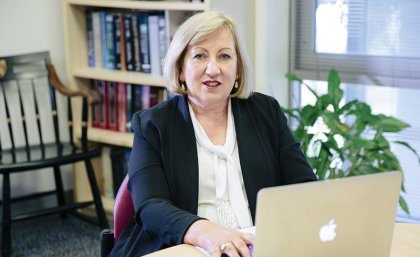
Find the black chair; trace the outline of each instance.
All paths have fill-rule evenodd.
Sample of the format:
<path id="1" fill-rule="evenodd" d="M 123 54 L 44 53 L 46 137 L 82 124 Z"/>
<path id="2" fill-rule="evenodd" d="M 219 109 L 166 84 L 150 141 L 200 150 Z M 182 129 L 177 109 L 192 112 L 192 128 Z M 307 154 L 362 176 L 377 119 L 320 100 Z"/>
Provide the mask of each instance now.
<path id="1" fill-rule="evenodd" d="M 101 155 L 101 148 L 87 144 L 87 135 L 88 107 L 94 98 L 91 93 L 73 90 L 64 86 L 58 78 L 54 68 L 50 63 L 48 51 L 39 53 L 5 57 L 0 57 L 0 127 L 0 157 L 0 173 L 3 177 L 2 222 L 2 238 L 1 251 L 3 257 L 11 256 L 11 223 L 15 221 L 57 213 L 65 217 L 67 213 L 73 213 L 77 209 L 94 205 L 100 228 L 105 229 L 109 227 L 102 203 L 91 159 Z M 93 197 L 92 201 L 72 203 L 66 203 L 64 195 L 60 166 L 66 164 L 71 164 L 80 161 L 84 162 Z M 11 198 L 11 192 L 10 175 L 20 172 L 35 172 L 48 167 L 52 168 L 55 181 L 55 190 Z M 48 195 L 56 194 L 57 206 L 12 216 L 11 205 L 17 201 L 27 200 Z M 81 139 L 77 140 L 73 135 L 73 107 L 74 103 L 82 107 L 79 116 L 81 120 Z M 64 103 L 64 108 L 57 108 L 58 104 Z M 49 124 L 50 132 L 45 131 Z M 62 132 L 68 130 L 68 134 Z"/>

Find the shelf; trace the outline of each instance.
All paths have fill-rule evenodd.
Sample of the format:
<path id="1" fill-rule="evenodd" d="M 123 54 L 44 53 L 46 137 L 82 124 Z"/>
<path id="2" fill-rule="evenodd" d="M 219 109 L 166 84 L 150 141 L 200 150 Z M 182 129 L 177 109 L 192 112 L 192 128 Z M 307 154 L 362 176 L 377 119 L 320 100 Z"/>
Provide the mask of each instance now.
<path id="1" fill-rule="evenodd" d="M 147 10 L 155 10 L 194 11 L 203 11 L 209 9 L 208 1 L 201 3 L 193 3 L 185 1 L 146 1 L 124 0 L 68 0 L 67 2 L 71 5 L 89 6 L 93 7 L 116 8 L 130 9 Z"/>
<path id="2" fill-rule="evenodd" d="M 134 72 L 123 71 L 111 70 L 107 70 L 91 68 L 78 68 L 73 71 L 73 76 L 80 78 L 89 79 L 102 80 L 118 82 L 125 83 L 138 84 L 154 86 L 159 86 L 164 87 L 165 83 L 163 77 L 161 76 L 152 75 L 148 73 Z"/>
<path id="3" fill-rule="evenodd" d="M 107 144 L 131 148 L 133 143 L 134 135 L 133 133 L 127 133 L 121 132 L 102 129 L 94 128 L 90 127 L 88 130 L 88 140 L 90 141 Z"/>

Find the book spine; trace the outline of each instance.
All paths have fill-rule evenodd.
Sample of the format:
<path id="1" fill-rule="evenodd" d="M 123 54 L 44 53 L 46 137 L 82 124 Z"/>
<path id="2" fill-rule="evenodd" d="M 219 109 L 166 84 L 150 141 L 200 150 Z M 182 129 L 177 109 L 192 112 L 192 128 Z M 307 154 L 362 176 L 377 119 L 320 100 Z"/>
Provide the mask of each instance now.
<path id="1" fill-rule="evenodd" d="M 95 58 L 94 43 L 93 26 L 92 13 L 92 9 L 87 9 L 86 12 L 86 22 L 87 34 L 87 38 L 88 48 L 87 46 L 88 52 L 88 63 L 89 67 L 95 67 Z"/>
<path id="2" fill-rule="evenodd" d="M 159 19 L 158 23 L 159 31 L 159 70 L 160 74 L 163 74 L 163 67 L 166 54 L 167 51 L 169 47 L 169 29 L 167 26 L 168 12 L 165 12 L 165 14 L 159 15 Z"/>
<path id="3" fill-rule="evenodd" d="M 114 43 L 115 54 L 114 63 L 114 68 L 118 70 L 121 70 L 121 48 L 122 50 L 121 41 L 122 43 L 121 34 L 121 15 L 120 13 L 116 13 L 113 17 L 113 23 L 114 39 L 113 43 Z"/>
<path id="4" fill-rule="evenodd" d="M 117 93 L 118 97 L 117 101 L 118 105 L 117 111 L 118 121 L 118 130 L 122 132 L 126 132 L 127 128 L 126 126 L 127 122 L 127 106 L 126 108 L 127 104 L 126 98 L 127 100 L 126 89 L 126 84 L 124 83 L 117 83 Z"/>
<path id="5" fill-rule="evenodd" d="M 120 13 L 120 19 L 121 19 L 120 23 L 121 39 L 120 37 L 121 53 L 120 60 L 121 64 L 121 68 L 119 68 L 123 71 L 127 70 L 126 67 L 127 67 L 126 60 L 126 45 L 124 19 L 124 14 Z"/>
<path id="6" fill-rule="evenodd" d="M 107 123 L 106 118 L 107 120 L 106 108 L 107 110 L 106 105 L 107 102 L 106 97 L 106 92 L 105 81 L 99 80 L 98 82 L 97 80 L 97 85 L 100 96 L 100 106 L 99 119 L 100 119 L 99 123 L 99 127 L 103 129 L 106 129 L 106 125 Z"/>
<path id="7" fill-rule="evenodd" d="M 127 110 L 126 119 L 127 117 L 126 126 L 126 131 L 128 132 L 132 132 L 131 122 L 133 111 L 132 103 L 133 105 L 132 98 L 132 85 L 130 84 L 126 84 L 126 112 Z"/>
<path id="8" fill-rule="evenodd" d="M 141 109 L 146 109 L 150 107 L 150 100 L 151 88 L 152 87 L 143 85 L 142 88 L 142 104 Z"/>
<path id="9" fill-rule="evenodd" d="M 159 91 L 162 89 L 155 87 L 150 87 L 149 102 L 149 108 L 154 106 L 159 103 Z"/>
<path id="10" fill-rule="evenodd" d="M 106 34 L 106 44 L 107 58 L 106 69 L 113 70 L 115 69 L 115 53 L 114 36 L 115 38 L 114 31 L 114 14 L 112 13 L 106 13 L 106 17 L 105 15 L 106 21 L 105 26 L 107 27 L 105 28 Z"/>
<path id="11" fill-rule="evenodd" d="M 101 104 L 100 102 L 98 103 L 93 103 L 92 106 L 92 127 L 99 128 L 100 128 L 100 112 Z M 98 81 L 96 80 L 92 80 L 91 85 L 92 90 L 99 92 L 97 93 L 101 92 L 99 90 Z"/>
<path id="12" fill-rule="evenodd" d="M 138 24 L 139 28 L 140 46 L 140 55 L 141 71 L 146 73 L 150 73 L 151 72 L 149 55 L 149 49 L 148 28 L 148 14 L 144 12 L 140 13 L 139 13 L 138 17 L 139 21 Z"/>
<path id="13" fill-rule="evenodd" d="M 139 32 L 138 20 L 137 13 L 136 13 L 132 15 L 132 25 L 133 35 L 132 33 L 133 39 L 133 54 L 134 70 L 137 71 L 141 71 L 140 51 Z"/>
<path id="14" fill-rule="evenodd" d="M 132 98 L 132 112 L 134 113 L 142 109 L 143 109 L 143 96 L 142 98 L 143 90 L 143 86 L 137 85 L 133 85 L 132 88 L 133 97 Z"/>
<path id="15" fill-rule="evenodd" d="M 102 67 L 106 69 L 108 64 L 108 53 L 107 46 L 106 41 L 107 43 L 106 28 L 106 12 L 104 11 L 100 11 L 100 20 L 101 36 L 101 40 L 102 58 Z"/>
<path id="16" fill-rule="evenodd" d="M 132 31 L 132 25 L 131 18 L 132 14 L 128 13 L 124 15 L 124 21 L 125 41 L 125 48 L 126 66 L 126 70 L 130 71 L 134 71 L 134 58 L 133 53 L 134 49 Z"/>
<path id="17" fill-rule="evenodd" d="M 95 63 L 94 67 L 99 68 L 103 67 L 102 66 L 102 46 L 101 23 L 100 12 L 98 11 L 93 11 L 92 14 L 92 21 L 93 39 L 94 49 Z"/>
<path id="18" fill-rule="evenodd" d="M 156 75 L 160 75 L 160 67 L 159 46 L 159 16 L 154 14 L 155 15 L 149 15 L 148 18 L 148 31 L 149 47 L 150 65 L 151 69 L 151 73 Z"/>
<path id="19" fill-rule="evenodd" d="M 108 120 L 107 118 L 108 124 L 107 129 L 116 131 L 117 129 L 118 131 L 118 114 L 117 109 L 118 105 L 117 100 L 118 100 L 117 95 L 117 83 L 115 82 L 108 82 L 107 85 L 108 110 L 107 115 L 108 113 Z"/>

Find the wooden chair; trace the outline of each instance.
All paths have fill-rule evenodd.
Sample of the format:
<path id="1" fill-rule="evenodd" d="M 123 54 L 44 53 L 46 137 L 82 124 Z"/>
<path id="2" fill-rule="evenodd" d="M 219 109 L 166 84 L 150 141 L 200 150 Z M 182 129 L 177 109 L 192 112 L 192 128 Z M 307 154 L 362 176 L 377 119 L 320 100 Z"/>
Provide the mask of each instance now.
<path id="1" fill-rule="evenodd" d="M 3 257 L 8 257 L 11 253 L 11 224 L 15 221 L 47 215 L 60 212 L 64 217 L 67 212 L 73 212 L 77 209 L 94 205 L 99 225 L 102 229 L 108 228 L 108 224 L 94 172 L 90 158 L 101 156 L 101 149 L 87 144 L 87 136 L 88 106 L 94 99 L 89 93 L 73 90 L 64 86 L 58 78 L 53 66 L 50 62 L 48 52 L 5 57 L 0 57 L 0 173 L 3 177 L 2 220 L 2 238 L 1 251 Z M 72 164 L 80 161 L 84 162 L 93 197 L 92 201 L 72 203 L 66 203 L 64 195 L 60 166 L 66 164 Z M 10 175 L 21 172 L 36 172 L 44 168 L 52 168 L 55 181 L 55 190 L 18 197 L 11 198 Z M 55 193 L 58 206 L 12 216 L 11 205 L 17 201 L 27 200 Z M 81 140 L 76 140 L 73 136 L 73 104 L 81 105 Z M 60 110 L 57 106 L 63 106 Z"/>

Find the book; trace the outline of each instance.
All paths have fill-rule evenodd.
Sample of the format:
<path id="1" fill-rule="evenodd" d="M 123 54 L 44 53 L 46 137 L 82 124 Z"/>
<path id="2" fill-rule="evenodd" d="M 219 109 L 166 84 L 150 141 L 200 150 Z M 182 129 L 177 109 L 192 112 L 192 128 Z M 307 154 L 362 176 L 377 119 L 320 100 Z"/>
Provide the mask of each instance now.
<path id="1" fill-rule="evenodd" d="M 150 73 L 154 74 L 155 75 L 160 75 L 160 66 L 159 45 L 159 14 L 150 14 L 148 17 L 148 37 L 149 45 L 150 67 Z"/>
<path id="2" fill-rule="evenodd" d="M 107 40 L 106 21 L 106 12 L 104 11 L 99 11 L 100 21 L 100 33 L 101 37 L 100 41 L 102 53 L 102 62 L 101 67 L 106 69 L 108 64 L 108 57 Z"/>
<path id="3" fill-rule="evenodd" d="M 141 104 L 141 109 L 146 109 L 150 107 L 150 102 L 151 86 L 144 85 L 141 87 L 142 91 Z"/>
<path id="4" fill-rule="evenodd" d="M 122 23 L 122 18 L 121 13 L 115 13 L 113 17 L 113 23 L 114 41 L 113 39 L 114 47 L 114 56 L 115 54 L 114 63 L 114 68 L 117 70 L 122 70 L 122 45 L 124 41 L 122 35 L 124 33 L 121 33 L 123 28 Z M 125 56 L 124 54 L 124 58 L 125 60 Z"/>
<path id="5" fill-rule="evenodd" d="M 149 104 L 148 108 L 150 108 L 154 106 L 160 102 L 159 99 L 159 91 L 161 91 L 161 88 L 155 87 L 150 87 L 149 100 Z"/>
<path id="6" fill-rule="evenodd" d="M 130 17 L 132 17 L 132 27 L 133 47 L 133 55 L 134 71 L 141 71 L 140 51 L 140 44 L 138 20 L 137 14 L 134 14 Z"/>
<path id="7" fill-rule="evenodd" d="M 158 21 L 158 25 L 159 31 L 158 30 L 159 36 L 159 62 L 160 74 L 163 74 L 163 69 L 165 57 L 170 43 L 169 38 L 168 11 L 165 11 L 165 13 L 158 16 L 159 17 Z"/>
<path id="8" fill-rule="evenodd" d="M 126 119 L 127 117 L 126 124 L 126 131 L 128 132 L 132 132 L 131 121 L 133 112 L 132 101 L 132 85 L 130 84 L 126 84 Z"/>
<path id="9" fill-rule="evenodd" d="M 100 128 L 101 103 L 99 102 L 97 103 L 93 103 L 92 106 L 92 127 L 99 128 Z M 99 94 L 98 80 L 92 80 L 91 83 L 91 89 L 98 92 Z"/>
<path id="10" fill-rule="evenodd" d="M 86 12 L 86 19 L 87 37 L 87 41 L 88 47 L 87 45 L 88 55 L 88 63 L 89 67 L 95 67 L 95 58 L 94 43 L 93 26 L 92 13 L 92 9 L 87 9 Z"/>
<path id="11" fill-rule="evenodd" d="M 97 68 L 101 68 L 102 66 L 102 38 L 100 11 L 92 11 L 92 22 L 93 40 L 94 50 L 95 64 L 93 67 Z"/>
<path id="12" fill-rule="evenodd" d="M 133 85 L 132 88 L 132 113 L 134 113 L 142 109 L 143 109 L 143 88 L 144 90 L 143 86 L 137 85 Z M 132 115 L 129 117 L 132 118 Z"/>
<path id="13" fill-rule="evenodd" d="M 105 69 L 114 70 L 116 61 L 115 59 L 115 55 L 114 34 L 114 14 L 112 13 L 107 12 L 105 15 L 105 37 L 106 43 L 105 41 L 106 53 L 106 62 L 104 62 L 104 67 Z"/>
<path id="14" fill-rule="evenodd" d="M 107 104 L 106 108 L 107 112 L 107 124 L 106 128 L 112 130 L 118 130 L 118 113 L 117 108 L 118 104 L 117 87 L 117 83 L 115 82 L 106 82 L 106 94 Z"/>
<path id="15" fill-rule="evenodd" d="M 99 106 L 100 106 L 99 111 L 99 128 L 106 129 L 107 119 L 106 103 L 107 105 L 106 94 L 105 81 L 99 80 L 98 80 L 96 84 L 99 92 L 100 97 L 100 101 Z"/>
<path id="16" fill-rule="evenodd" d="M 132 33 L 132 23 L 131 18 L 132 20 L 132 14 L 130 13 L 125 13 L 123 16 L 124 26 L 125 46 L 125 50 L 126 70 L 130 71 L 134 71 L 134 43 Z"/>
<path id="17" fill-rule="evenodd" d="M 151 71 L 149 55 L 149 49 L 148 28 L 148 14 L 144 12 L 139 12 L 138 15 L 139 36 L 140 38 L 139 43 L 140 41 L 140 55 L 141 71 L 146 73 L 150 73 Z"/>
<path id="18" fill-rule="evenodd" d="M 127 131 L 127 103 L 126 84 L 124 83 L 118 82 L 117 85 L 117 114 L 118 120 L 117 125 L 118 131 L 125 132 Z"/>

